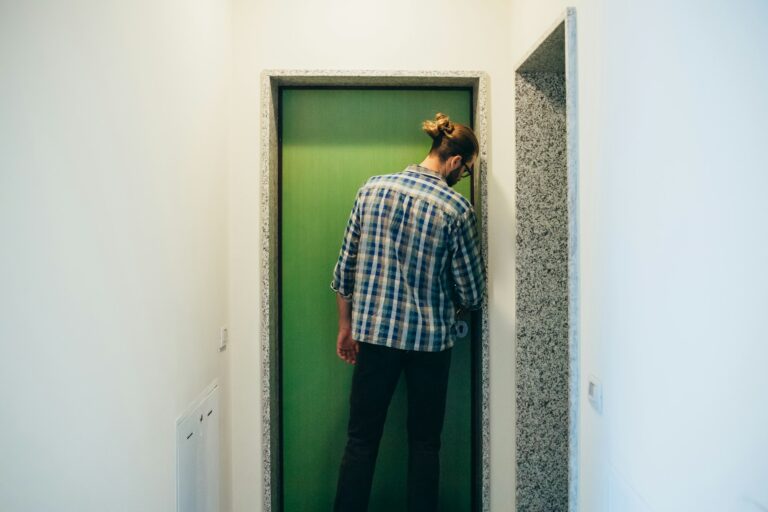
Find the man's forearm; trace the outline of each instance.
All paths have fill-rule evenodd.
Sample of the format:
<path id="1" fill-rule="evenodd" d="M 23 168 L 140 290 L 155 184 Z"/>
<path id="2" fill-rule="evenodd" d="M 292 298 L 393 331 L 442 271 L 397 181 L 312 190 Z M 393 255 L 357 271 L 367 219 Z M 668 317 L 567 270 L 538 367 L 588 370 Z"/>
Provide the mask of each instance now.
<path id="1" fill-rule="evenodd" d="M 351 315 L 352 303 L 345 300 L 341 295 L 337 293 L 336 298 L 337 302 L 338 316 L 338 322 L 339 330 L 346 329 L 351 329 Z"/>

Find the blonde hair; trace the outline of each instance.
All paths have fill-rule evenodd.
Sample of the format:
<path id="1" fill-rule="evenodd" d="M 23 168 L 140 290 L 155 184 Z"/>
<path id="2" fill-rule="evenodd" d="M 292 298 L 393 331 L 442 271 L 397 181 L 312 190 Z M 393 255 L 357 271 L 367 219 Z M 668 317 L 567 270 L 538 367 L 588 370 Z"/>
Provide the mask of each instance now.
<path id="1" fill-rule="evenodd" d="M 422 123 L 422 128 L 433 140 L 430 154 L 436 154 L 442 162 L 455 155 L 459 155 L 465 163 L 470 161 L 479 151 L 479 145 L 476 137 L 471 128 L 462 124 L 451 121 L 447 115 L 438 112 L 433 120 L 427 120 Z"/>

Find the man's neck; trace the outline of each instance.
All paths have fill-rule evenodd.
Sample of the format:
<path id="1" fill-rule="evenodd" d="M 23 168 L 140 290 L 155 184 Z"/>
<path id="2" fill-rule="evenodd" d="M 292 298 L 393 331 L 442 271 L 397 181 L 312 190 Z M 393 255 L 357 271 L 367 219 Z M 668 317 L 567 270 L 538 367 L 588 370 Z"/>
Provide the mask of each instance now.
<path id="1" fill-rule="evenodd" d="M 441 170 L 441 163 L 439 157 L 430 155 L 422 161 L 419 165 L 445 177 L 446 173 L 445 170 Z"/>

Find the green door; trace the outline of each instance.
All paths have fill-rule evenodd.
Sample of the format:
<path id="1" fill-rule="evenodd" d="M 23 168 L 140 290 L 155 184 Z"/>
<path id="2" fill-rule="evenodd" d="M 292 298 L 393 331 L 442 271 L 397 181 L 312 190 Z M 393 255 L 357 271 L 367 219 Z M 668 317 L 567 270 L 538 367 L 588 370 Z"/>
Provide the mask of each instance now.
<path id="1" fill-rule="evenodd" d="M 281 275 L 281 386 L 283 502 L 285 512 L 331 511 L 345 439 L 352 368 L 335 355 L 337 324 L 335 295 L 329 287 L 341 244 L 343 233 L 357 190 L 370 176 L 402 171 L 409 163 L 420 163 L 428 151 L 431 140 L 421 129 L 421 122 L 442 111 L 459 123 L 470 124 L 471 96 L 470 90 L 281 88 L 281 192 L 280 197 Z M 471 353 L 468 334 L 454 346 L 441 455 L 441 511 L 470 511 L 472 467 L 472 415 Z M 375 472 L 369 511 L 404 511 L 407 452 L 405 381 L 402 377 L 390 407 Z M 461 180 L 456 188 L 469 198 L 470 180 Z"/>

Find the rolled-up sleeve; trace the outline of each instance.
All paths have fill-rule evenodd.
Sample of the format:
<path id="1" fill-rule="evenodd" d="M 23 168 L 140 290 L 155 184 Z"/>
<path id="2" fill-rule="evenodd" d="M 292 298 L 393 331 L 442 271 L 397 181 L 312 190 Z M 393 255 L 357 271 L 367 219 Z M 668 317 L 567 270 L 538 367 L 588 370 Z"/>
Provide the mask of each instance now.
<path id="1" fill-rule="evenodd" d="M 474 309 L 481 306 L 485 288 L 484 262 L 481 253 L 474 210 L 470 209 L 457 218 L 452 231 L 451 260 L 451 270 L 457 296 L 461 307 L 467 309 Z"/>
<path id="2" fill-rule="evenodd" d="M 330 286 L 332 290 L 338 293 L 347 301 L 351 301 L 354 288 L 357 256 L 360 234 L 360 218 L 359 214 L 360 198 L 360 194 L 358 191 L 345 231 L 339 256 L 333 272 L 333 279 Z"/>

